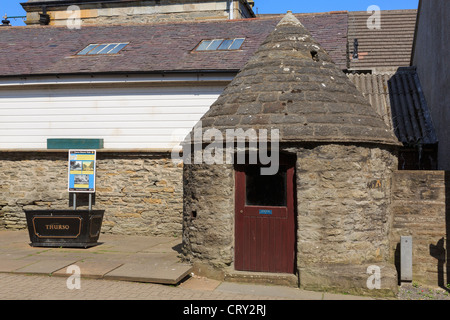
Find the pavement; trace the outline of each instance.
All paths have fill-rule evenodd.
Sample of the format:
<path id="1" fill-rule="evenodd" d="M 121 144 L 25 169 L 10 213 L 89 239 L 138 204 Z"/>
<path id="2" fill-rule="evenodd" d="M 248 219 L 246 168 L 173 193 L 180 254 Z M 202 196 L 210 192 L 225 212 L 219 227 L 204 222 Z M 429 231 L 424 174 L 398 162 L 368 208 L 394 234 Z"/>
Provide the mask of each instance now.
<path id="1" fill-rule="evenodd" d="M 307 291 L 296 288 L 282 286 L 238 283 L 214 280 L 192 274 L 192 267 L 178 259 L 181 246 L 181 239 L 176 237 L 156 237 L 101 234 L 98 245 L 88 248 L 67 248 L 35 247 L 31 246 L 28 231 L 0 231 L 0 300 L 221 300 L 364 300 L 371 299 L 366 297 Z"/>

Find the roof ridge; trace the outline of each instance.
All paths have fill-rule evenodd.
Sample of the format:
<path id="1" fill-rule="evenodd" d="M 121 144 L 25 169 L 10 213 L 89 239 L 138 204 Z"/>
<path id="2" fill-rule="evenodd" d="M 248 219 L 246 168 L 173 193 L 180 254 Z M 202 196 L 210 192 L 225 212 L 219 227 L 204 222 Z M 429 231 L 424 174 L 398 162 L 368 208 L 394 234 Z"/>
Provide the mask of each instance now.
<path id="1" fill-rule="evenodd" d="M 256 17 L 257 18 L 233 19 L 222 19 L 200 20 L 178 21 L 169 21 L 147 22 L 130 22 L 122 23 L 100 24 L 82 24 L 81 28 L 100 28 L 123 27 L 151 26 L 168 25 L 181 25 L 200 24 L 223 23 L 250 22 L 272 20 L 277 20 L 273 17 L 260 18 Z M 25 26 L 14 26 L 7 28 L 0 28 L 0 30 L 23 29 L 32 29 L 67 28 L 67 25 L 27 25 Z"/>
<path id="2" fill-rule="evenodd" d="M 398 14 L 405 13 L 413 13 L 417 12 L 417 9 L 392 9 L 390 10 L 379 10 L 383 13 L 400 13 Z M 360 11 L 349 11 L 347 12 L 351 14 L 355 13 L 359 14 L 360 13 L 367 14 L 371 14 L 366 11 L 362 11 L 362 10 Z"/>

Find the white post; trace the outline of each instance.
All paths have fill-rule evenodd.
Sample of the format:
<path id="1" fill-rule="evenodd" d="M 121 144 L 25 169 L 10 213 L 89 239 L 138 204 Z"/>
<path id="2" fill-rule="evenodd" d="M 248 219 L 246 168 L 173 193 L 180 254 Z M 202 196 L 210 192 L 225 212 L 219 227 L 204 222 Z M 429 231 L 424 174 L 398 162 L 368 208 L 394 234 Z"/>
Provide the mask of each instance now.
<path id="1" fill-rule="evenodd" d="M 400 276 L 401 281 L 412 281 L 412 237 L 410 236 L 401 236 L 400 249 Z"/>

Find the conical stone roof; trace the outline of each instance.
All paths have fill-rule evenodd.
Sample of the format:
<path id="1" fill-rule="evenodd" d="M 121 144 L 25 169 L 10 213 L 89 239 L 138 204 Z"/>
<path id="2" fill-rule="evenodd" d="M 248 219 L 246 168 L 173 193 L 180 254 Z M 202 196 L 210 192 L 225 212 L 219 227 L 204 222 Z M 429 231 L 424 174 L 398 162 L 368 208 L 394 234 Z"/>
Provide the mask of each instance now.
<path id="1" fill-rule="evenodd" d="M 229 85 L 196 126 L 202 125 L 203 131 L 213 128 L 218 129 L 225 135 L 226 129 L 279 129 L 280 142 L 355 142 L 400 145 L 394 134 L 385 124 L 381 118 L 343 72 L 332 61 L 324 49 L 313 39 L 308 31 L 292 13 L 288 12 L 252 57 Z"/>

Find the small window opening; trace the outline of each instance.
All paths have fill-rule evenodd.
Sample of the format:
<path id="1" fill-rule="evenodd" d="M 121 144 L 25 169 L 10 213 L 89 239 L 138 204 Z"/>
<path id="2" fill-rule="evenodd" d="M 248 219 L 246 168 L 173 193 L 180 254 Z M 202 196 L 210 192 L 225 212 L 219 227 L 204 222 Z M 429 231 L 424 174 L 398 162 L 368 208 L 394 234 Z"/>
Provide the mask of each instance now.
<path id="1" fill-rule="evenodd" d="M 85 48 L 76 54 L 79 55 L 98 55 L 115 54 L 122 50 L 123 48 L 129 44 L 130 43 L 108 43 L 104 44 L 90 44 Z"/>
<path id="2" fill-rule="evenodd" d="M 196 49 L 196 51 L 213 51 L 232 50 L 236 50 L 240 49 L 245 39 L 243 38 L 238 38 L 236 39 L 220 39 L 208 40 L 204 40 L 200 43 Z"/>
<path id="3" fill-rule="evenodd" d="M 286 189 L 287 175 L 286 177 L 287 167 L 285 166 L 280 166 L 277 174 L 273 175 L 261 175 L 260 170 L 260 166 L 248 166 L 245 171 L 246 177 L 246 205 L 261 206 L 286 206 L 287 200 Z"/>
<path id="4" fill-rule="evenodd" d="M 310 52 L 311 54 L 311 58 L 312 56 L 313 61 L 318 62 L 319 60 L 318 52 L 314 50 L 311 50 Z"/>

